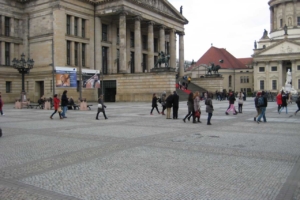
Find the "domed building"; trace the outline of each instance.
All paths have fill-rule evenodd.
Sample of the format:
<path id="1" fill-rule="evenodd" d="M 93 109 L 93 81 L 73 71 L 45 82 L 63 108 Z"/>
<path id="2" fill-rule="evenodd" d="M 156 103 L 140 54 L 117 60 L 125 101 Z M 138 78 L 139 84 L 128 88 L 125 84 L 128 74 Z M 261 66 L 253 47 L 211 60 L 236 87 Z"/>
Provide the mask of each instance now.
<path id="1" fill-rule="evenodd" d="M 266 30 L 264 30 L 263 35 L 259 41 L 254 43 L 254 54 L 252 55 L 254 64 L 254 90 L 265 90 L 275 92 L 282 89 L 285 84 L 288 70 L 292 71 L 292 85 L 299 93 L 300 89 L 300 0 L 270 0 L 268 3 L 270 7 L 270 33 Z"/>

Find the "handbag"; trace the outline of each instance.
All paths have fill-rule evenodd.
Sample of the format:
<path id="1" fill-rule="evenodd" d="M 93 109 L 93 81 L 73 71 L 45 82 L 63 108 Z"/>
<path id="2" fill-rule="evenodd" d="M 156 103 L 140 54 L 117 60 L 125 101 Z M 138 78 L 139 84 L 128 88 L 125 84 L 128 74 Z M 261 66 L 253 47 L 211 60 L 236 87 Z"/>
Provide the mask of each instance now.
<path id="1" fill-rule="evenodd" d="M 60 108 L 59 106 L 57 110 L 60 114 L 62 111 L 61 106 Z"/>
<path id="2" fill-rule="evenodd" d="M 200 116 L 200 112 L 198 111 L 195 112 L 195 117 L 199 118 Z"/>
<path id="3" fill-rule="evenodd" d="M 98 104 L 98 108 L 102 108 L 102 104 Z"/>

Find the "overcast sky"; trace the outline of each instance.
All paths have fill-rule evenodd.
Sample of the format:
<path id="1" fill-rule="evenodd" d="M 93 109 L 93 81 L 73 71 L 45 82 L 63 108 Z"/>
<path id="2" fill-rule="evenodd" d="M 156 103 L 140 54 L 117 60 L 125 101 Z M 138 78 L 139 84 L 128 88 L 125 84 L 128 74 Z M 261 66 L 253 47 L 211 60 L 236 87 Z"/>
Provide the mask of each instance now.
<path id="1" fill-rule="evenodd" d="M 211 44 L 218 48 L 224 48 L 236 58 L 244 58 L 249 57 L 253 54 L 254 42 L 259 40 L 262 36 L 265 28 L 270 33 L 270 14 L 268 4 L 269 0 L 190 0 L 168 0 L 178 11 L 181 5 L 183 6 L 183 16 L 190 22 L 185 27 L 185 35 L 184 39 L 185 47 L 185 60 L 196 61 L 211 47 Z"/>

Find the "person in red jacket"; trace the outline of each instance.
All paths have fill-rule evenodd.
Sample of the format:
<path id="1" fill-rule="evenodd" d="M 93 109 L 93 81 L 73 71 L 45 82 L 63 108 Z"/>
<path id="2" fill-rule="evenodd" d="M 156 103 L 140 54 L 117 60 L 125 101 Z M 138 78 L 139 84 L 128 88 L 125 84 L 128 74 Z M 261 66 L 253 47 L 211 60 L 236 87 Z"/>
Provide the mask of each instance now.
<path id="1" fill-rule="evenodd" d="M 61 115 L 61 111 L 59 111 L 58 110 L 59 108 L 60 101 L 57 97 L 57 94 L 56 94 L 52 97 L 54 97 L 53 100 L 54 107 L 54 111 L 50 117 L 50 119 L 54 119 L 52 118 L 54 114 L 58 111 L 58 114 L 59 114 L 60 119 L 64 119 L 63 118 Z"/>
<path id="2" fill-rule="evenodd" d="M 278 114 L 280 110 L 282 105 L 282 95 L 280 91 L 279 92 L 276 97 L 276 101 L 278 106 Z"/>

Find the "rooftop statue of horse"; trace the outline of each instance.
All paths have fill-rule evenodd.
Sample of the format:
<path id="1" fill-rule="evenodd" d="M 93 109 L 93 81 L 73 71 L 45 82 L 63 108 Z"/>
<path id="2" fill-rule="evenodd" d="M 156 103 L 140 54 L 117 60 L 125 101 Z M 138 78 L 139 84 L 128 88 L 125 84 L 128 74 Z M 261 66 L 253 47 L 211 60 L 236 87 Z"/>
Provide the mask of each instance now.
<path id="1" fill-rule="evenodd" d="M 213 71 L 214 74 L 219 74 L 218 71 L 221 67 L 218 65 L 215 66 L 212 62 L 211 66 L 210 66 L 207 68 L 208 72 L 206 73 L 211 75 Z"/>
<path id="2" fill-rule="evenodd" d="M 169 67 L 169 63 L 170 55 L 165 55 L 163 51 L 162 51 L 157 55 L 159 55 L 158 58 L 157 62 L 155 63 L 155 67 L 156 69 L 158 64 L 159 65 L 158 67 L 160 68 L 162 63 L 166 64 L 165 65 L 165 67 Z"/>

